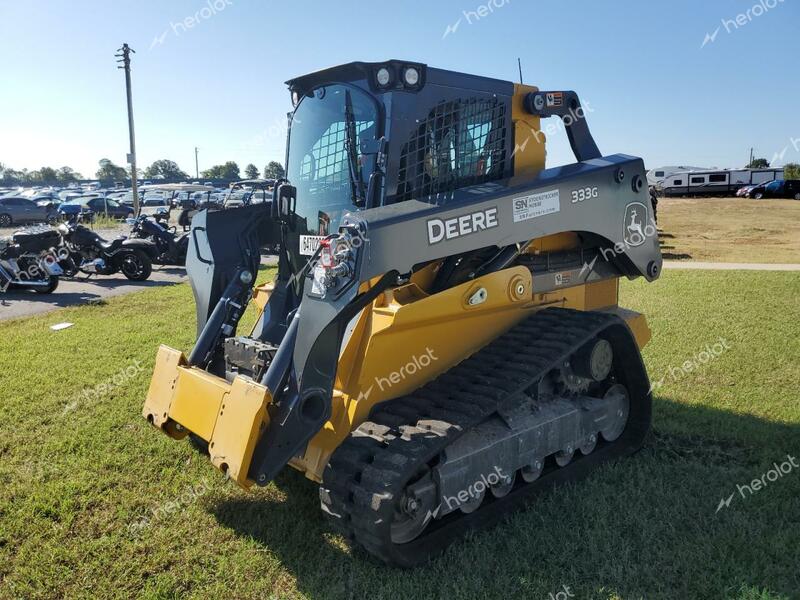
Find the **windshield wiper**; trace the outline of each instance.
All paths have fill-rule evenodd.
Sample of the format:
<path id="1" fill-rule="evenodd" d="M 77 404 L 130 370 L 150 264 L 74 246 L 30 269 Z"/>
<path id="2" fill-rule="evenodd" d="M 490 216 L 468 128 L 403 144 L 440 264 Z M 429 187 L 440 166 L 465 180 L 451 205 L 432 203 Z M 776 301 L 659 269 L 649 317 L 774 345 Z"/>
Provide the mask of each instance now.
<path id="1" fill-rule="evenodd" d="M 360 176 L 358 165 L 358 158 L 356 144 L 356 126 L 350 91 L 346 89 L 345 94 L 345 150 L 347 155 L 348 167 L 352 201 L 355 206 L 361 207 L 365 205 L 363 183 Z"/>

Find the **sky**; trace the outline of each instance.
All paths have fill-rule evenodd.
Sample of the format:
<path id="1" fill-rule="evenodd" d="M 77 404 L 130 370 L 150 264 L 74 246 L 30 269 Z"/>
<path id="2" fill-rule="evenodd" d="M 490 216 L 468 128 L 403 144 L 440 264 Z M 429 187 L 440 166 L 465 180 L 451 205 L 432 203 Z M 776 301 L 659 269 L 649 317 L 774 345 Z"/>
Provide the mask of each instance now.
<path id="1" fill-rule="evenodd" d="M 171 159 L 193 176 L 197 146 L 200 170 L 230 160 L 262 167 L 271 160 L 284 161 L 287 111 L 292 108 L 284 82 L 293 77 L 352 60 L 377 61 L 392 58 L 421 62 L 435 67 L 518 81 L 517 56 L 521 59 L 524 82 L 545 89 L 573 89 L 589 108 L 588 123 L 603 154 L 624 153 L 643 157 L 648 168 L 669 165 L 736 167 L 746 164 L 751 149 L 776 165 L 800 161 L 800 81 L 796 67 L 800 49 L 800 0 L 549 0 L 326 1 L 210 0 L 66 1 L 0 0 L 0 162 L 14 169 L 69 166 L 92 177 L 101 157 L 125 165 L 128 142 L 124 75 L 115 62 L 114 52 L 126 41 L 136 52 L 131 61 L 138 164 L 143 168 L 158 159 Z M 563 130 L 548 137 L 548 167 L 574 162 Z"/>

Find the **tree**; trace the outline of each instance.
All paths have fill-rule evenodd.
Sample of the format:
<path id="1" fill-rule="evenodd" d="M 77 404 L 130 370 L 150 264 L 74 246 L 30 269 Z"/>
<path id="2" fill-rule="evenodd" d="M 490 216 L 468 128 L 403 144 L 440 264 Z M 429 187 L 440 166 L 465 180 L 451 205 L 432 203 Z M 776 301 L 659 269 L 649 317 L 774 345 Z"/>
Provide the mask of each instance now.
<path id="1" fill-rule="evenodd" d="M 97 179 L 103 181 L 123 181 L 128 179 L 128 174 L 125 168 L 116 165 L 107 158 L 104 158 L 99 161 L 100 168 L 96 173 Z"/>
<path id="2" fill-rule="evenodd" d="M 57 171 L 50 167 L 42 167 L 38 172 L 38 178 L 41 183 L 57 183 Z"/>
<path id="3" fill-rule="evenodd" d="M 784 179 L 796 179 L 794 180 L 800 179 L 800 164 L 796 163 L 786 163 L 784 166 Z"/>
<path id="4" fill-rule="evenodd" d="M 768 168 L 770 165 L 766 158 L 754 158 L 751 162 L 747 167 L 752 169 L 763 168 Z"/>
<path id="5" fill-rule="evenodd" d="M 251 163 L 246 166 L 245 171 L 245 177 L 249 179 L 257 179 L 259 176 L 259 170 L 255 165 Z"/>
<path id="6" fill-rule="evenodd" d="M 285 171 L 281 163 L 274 161 L 270 161 L 266 166 L 264 170 L 264 179 L 280 179 L 285 177 Z"/>
<path id="7" fill-rule="evenodd" d="M 216 165 L 202 172 L 202 178 L 214 179 L 235 180 L 240 179 L 240 171 L 236 162 L 228 161 L 222 165 Z"/>
<path id="8" fill-rule="evenodd" d="M 144 172 L 144 177 L 148 179 L 175 179 L 184 180 L 189 177 L 185 172 L 181 170 L 175 161 L 164 159 L 154 161 Z"/>
<path id="9" fill-rule="evenodd" d="M 71 183 L 83 179 L 82 175 L 66 165 L 57 170 L 56 177 L 58 182 L 63 183 Z"/>
<path id="10" fill-rule="evenodd" d="M 2 181 L 4 185 L 16 185 L 22 182 L 22 173 L 11 168 L 4 164 L 0 163 L 0 181 Z"/>

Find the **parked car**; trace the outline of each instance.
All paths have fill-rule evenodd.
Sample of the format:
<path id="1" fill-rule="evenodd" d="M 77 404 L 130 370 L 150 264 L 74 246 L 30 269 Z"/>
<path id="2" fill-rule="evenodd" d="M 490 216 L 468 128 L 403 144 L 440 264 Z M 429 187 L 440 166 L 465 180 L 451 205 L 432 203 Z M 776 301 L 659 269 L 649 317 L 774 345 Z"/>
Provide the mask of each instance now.
<path id="1" fill-rule="evenodd" d="M 752 185 L 745 185 L 738 189 L 736 193 L 736 197 L 749 197 L 748 194 L 753 188 L 758 186 Z"/>
<path id="2" fill-rule="evenodd" d="M 761 196 L 763 198 L 785 198 L 789 199 L 800 200 L 800 180 L 776 180 L 766 185 Z"/>
<path id="3" fill-rule="evenodd" d="M 76 198 L 83 197 L 87 195 L 79 189 L 69 188 L 61 191 L 57 193 L 63 203 Z"/>
<path id="4" fill-rule="evenodd" d="M 251 193 L 248 191 L 238 191 L 234 192 L 230 192 L 224 196 L 223 205 L 225 209 L 236 208 L 246 206 L 249 202 Z"/>
<path id="5" fill-rule="evenodd" d="M 83 213 L 90 212 L 96 215 L 108 215 L 108 217 L 115 219 L 125 219 L 133 216 L 133 209 L 123 205 L 114 200 L 99 197 L 91 195 L 72 199 L 61 204 L 59 208 L 59 212 L 63 218 L 70 219 Z"/>
<path id="6" fill-rule="evenodd" d="M 28 199 L 19 197 L 5 197 L 0 199 L 0 227 L 7 227 L 18 224 L 25 223 L 55 223 L 57 219 L 57 213 L 45 207 L 40 206 Z"/>
<path id="7" fill-rule="evenodd" d="M 763 198 L 764 192 L 766 187 L 769 183 L 763 183 L 758 185 L 752 186 L 745 194 L 747 198 L 752 198 L 759 199 Z"/>
<path id="8" fill-rule="evenodd" d="M 61 203 L 57 196 L 56 199 L 44 199 L 34 200 L 38 207 L 39 206 L 49 210 L 53 212 L 57 213 L 59 207 Z"/>
<path id="9" fill-rule="evenodd" d="M 164 211 L 168 211 L 172 208 L 170 200 L 168 198 L 155 196 L 147 196 L 142 200 L 140 214 L 153 215 L 157 212 Z"/>

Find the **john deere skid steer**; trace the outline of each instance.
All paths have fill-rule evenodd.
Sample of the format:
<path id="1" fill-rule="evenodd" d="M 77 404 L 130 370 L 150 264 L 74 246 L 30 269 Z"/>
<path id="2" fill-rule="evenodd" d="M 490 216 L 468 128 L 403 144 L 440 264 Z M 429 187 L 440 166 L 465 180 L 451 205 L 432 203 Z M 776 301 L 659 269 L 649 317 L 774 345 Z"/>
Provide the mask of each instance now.
<path id="1" fill-rule="evenodd" d="M 644 316 L 617 306 L 620 277 L 656 279 L 662 264 L 642 159 L 621 154 L 602 156 L 591 135 L 578 96 L 572 91 L 551 91 L 394 60 L 381 63 L 350 63 L 288 81 L 293 103 L 287 146 L 287 179 L 276 183 L 272 203 L 198 214 L 193 220 L 187 265 L 197 305 L 198 339 L 189 356 L 162 345 L 142 414 L 170 437 L 205 440 L 211 462 L 243 488 L 267 485 L 287 463 L 318 483 L 322 510 L 338 532 L 387 563 L 405 566 L 421 563 L 470 529 L 485 526 L 550 486 L 580 478 L 606 462 L 639 449 L 651 423 L 650 385 L 639 351 L 651 335 Z M 546 170 L 541 118 L 561 118 L 577 162 Z M 280 242 L 279 270 L 274 283 L 252 289 L 262 246 Z M 261 312 L 249 335 L 237 333 L 237 323 L 251 299 Z"/>

